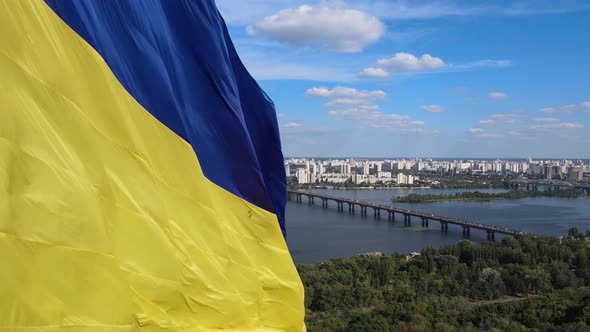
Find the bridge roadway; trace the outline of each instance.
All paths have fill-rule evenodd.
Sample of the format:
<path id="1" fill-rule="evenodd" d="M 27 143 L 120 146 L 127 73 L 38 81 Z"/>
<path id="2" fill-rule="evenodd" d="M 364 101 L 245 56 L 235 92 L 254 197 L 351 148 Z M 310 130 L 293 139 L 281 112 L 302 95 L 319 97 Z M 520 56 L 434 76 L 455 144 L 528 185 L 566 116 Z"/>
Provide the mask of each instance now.
<path id="1" fill-rule="evenodd" d="M 330 200 L 336 202 L 338 211 L 344 211 L 344 204 L 348 204 L 348 209 L 350 213 L 355 213 L 355 205 L 360 208 L 361 215 L 367 215 L 367 208 L 372 208 L 374 213 L 374 218 L 380 218 L 381 211 L 388 212 L 388 221 L 395 221 L 395 213 L 400 214 L 404 216 L 404 226 L 411 226 L 411 218 L 414 217 L 420 218 L 423 227 L 429 227 L 429 220 L 439 221 L 441 226 L 441 231 L 447 232 L 449 224 L 457 225 L 463 227 L 463 235 L 466 237 L 470 235 L 470 228 L 486 230 L 488 240 L 495 240 L 495 233 L 518 237 L 524 235 L 529 235 L 535 237 L 539 237 L 540 235 L 514 230 L 497 226 L 489 225 L 453 218 L 389 206 L 355 200 L 311 192 L 288 190 L 289 201 L 294 194 L 298 203 L 302 203 L 302 196 L 308 197 L 309 205 L 315 205 L 315 198 L 322 200 L 322 208 L 327 208 Z"/>

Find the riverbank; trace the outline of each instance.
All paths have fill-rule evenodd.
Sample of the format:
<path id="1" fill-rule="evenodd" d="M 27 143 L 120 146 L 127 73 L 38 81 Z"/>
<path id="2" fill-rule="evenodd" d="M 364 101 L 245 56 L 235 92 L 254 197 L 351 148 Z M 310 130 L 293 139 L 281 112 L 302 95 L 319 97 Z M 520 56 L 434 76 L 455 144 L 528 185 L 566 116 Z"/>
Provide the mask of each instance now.
<path id="1" fill-rule="evenodd" d="M 584 191 L 575 189 L 565 189 L 563 190 L 548 190 L 544 191 L 530 190 L 515 190 L 499 193 L 486 193 L 477 191 L 473 192 L 466 192 L 451 194 L 412 194 L 405 196 L 392 197 L 392 202 L 399 203 L 428 203 L 446 201 L 486 201 L 506 199 L 518 199 L 532 197 L 554 197 L 573 198 L 587 195 Z"/>

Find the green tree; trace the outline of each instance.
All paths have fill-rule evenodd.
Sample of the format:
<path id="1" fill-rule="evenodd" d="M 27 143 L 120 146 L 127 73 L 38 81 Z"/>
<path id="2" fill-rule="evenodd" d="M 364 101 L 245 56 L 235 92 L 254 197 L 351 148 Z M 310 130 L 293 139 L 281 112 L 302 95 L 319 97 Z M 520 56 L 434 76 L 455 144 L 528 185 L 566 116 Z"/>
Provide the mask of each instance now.
<path id="1" fill-rule="evenodd" d="M 477 281 L 473 287 L 478 290 L 483 298 L 488 299 L 493 299 L 499 297 L 505 293 L 505 286 L 503 281 L 499 272 L 491 268 L 484 268 L 480 273 Z"/>
<path id="2" fill-rule="evenodd" d="M 365 312 L 360 314 L 350 321 L 347 331 L 354 332 L 387 332 L 391 331 L 389 323 L 386 318 L 379 314 L 375 315 L 369 312 Z"/>

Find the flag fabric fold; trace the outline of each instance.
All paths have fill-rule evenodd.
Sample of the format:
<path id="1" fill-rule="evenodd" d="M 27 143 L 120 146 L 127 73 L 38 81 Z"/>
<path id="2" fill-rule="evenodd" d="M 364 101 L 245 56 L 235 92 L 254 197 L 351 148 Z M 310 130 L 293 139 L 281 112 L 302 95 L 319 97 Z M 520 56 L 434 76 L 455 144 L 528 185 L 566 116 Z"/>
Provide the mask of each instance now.
<path id="1" fill-rule="evenodd" d="M 205 331 L 224 330 L 303 331 L 303 289 L 283 237 L 286 184 L 274 105 L 243 67 L 213 0 L 79 1 L 32 0 L 28 1 L 0 1 L 0 217 L 0 258 L 5 265 L 0 275 L 0 330 L 39 331 Z"/>

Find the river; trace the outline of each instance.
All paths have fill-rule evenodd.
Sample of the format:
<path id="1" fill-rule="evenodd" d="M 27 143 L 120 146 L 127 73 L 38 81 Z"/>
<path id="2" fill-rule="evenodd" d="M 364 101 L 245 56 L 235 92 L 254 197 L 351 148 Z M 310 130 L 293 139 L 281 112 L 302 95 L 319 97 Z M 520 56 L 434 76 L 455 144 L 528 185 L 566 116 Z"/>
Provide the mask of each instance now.
<path id="1" fill-rule="evenodd" d="M 363 253 L 377 251 L 389 254 L 396 252 L 406 253 L 420 250 L 427 246 L 438 247 L 445 244 L 455 244 L 463 238 L 460 226 L 450 225 L 448 233 L 442 233 L 438 222 L 431 221 L 429 230 L 420 228 L 420 221 L 416 218 L 411 224 L 415 227 L 404 228 L 402 216 L 397 216 L 395 223 L 388 222 L 386 213 L 380 220 L 374 220 L 371 208 L 366 216 L 361 217 L 358 208 L 355 215 L 349 215 L 346 207 L 344 212 L 337 212 L 334 202 L 330 202 L 330 209 L 322 209 L 320 200 L 316 200 L 316 206 L 310 207 L 305 197 L 300 205 L 294 200 L 288 202 L 286 215 L 287 225 L 287 241 L 295 263 L 311 263 L 337 257 L 348 257 Z M 452 217 L 534 233 L 552 236 L 563 236 L 570 227 L 578 227 L 582 232 L 590 228 L 590 196 L 574 198 L 540 197 L 511 200 L 496 200 L 480 202 L 457 201 L 409 204 L 410 203 L 391 203 L 391 197 L 407 195 L 411 193 L 448 194 L 467 190 L 432 189 L 337 190 L 314 190 L 329 195 L 388 205 Z M 471 240 L 479 242 L 486 239 L 485 231 L 473 229 L 470 236 Z M 506 190 L 498 189 L 481 190 L 483 192 L 501 192 Z M 502 239 L 497 234 L 496 240 Z"/>

